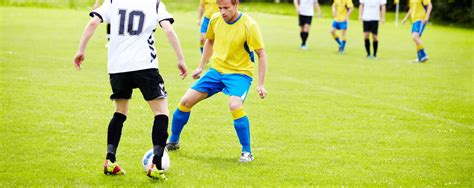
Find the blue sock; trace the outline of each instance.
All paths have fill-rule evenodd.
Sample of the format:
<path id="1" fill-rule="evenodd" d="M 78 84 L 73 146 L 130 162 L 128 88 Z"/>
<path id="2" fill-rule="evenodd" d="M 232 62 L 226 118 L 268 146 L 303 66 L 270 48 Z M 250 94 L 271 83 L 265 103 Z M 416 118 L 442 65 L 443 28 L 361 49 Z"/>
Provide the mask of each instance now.
<path id="1" fill-rule="evenodd" d="M 177 143 L 179 140 L 180 135 L 185 125 L 188 121 L 190 116 L 190 112 L 184 112 L 180 110 L 177 108 L 175 112 L 173 114 L 172 124 L 171 131 L 172 133 L 169 139 L 169 142 Z"/>
<path id="2" fill-rule="evenodd" d="M 202 55 L 203 53 L 203 47 L 200 47 L 200 51 Z"/>
<path id="3" fill-rule="evenodd" d="M 346 44 L 346 40 L 343 40 L 341 46 L 342 49 L 345 49 Z"/>
<path id="4" fill-rule="evenodd" d="M 245 116 L 238 119 L 234 120 L 234 127 L 238 136 L 240 143 L 242 146 L 242 152 L 247 152 L 251 153 L 250 142 L 250 135 L 249 120 L 247 116 Z"/>
<path id="5" fill-rule="evenodd" d="M 343 45 L 342 44 L 339 37 L 335 38 L 335 39 L 339 46 Z"/>

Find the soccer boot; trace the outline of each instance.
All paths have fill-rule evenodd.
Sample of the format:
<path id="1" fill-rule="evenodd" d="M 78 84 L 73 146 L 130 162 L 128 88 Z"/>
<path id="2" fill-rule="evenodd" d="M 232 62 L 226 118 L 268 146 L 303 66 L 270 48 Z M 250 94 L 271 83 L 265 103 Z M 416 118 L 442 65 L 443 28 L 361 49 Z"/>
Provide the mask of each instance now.
<path id="1" fill-rule="evenodd" d="M 254 158 L 252 154 L 248 152 L 242 152 L 240 157 L 239 162 L 246 163 L 250 162 L 254 160 Z"/>
<path id="2" fill-rule="evenodd" d="M 113 163 L 109 160 L 106 160 L 104 164 L 104 174 L 107 175 L 125 175 L 125 170 L 120 167 L 117 162 Z"/>
<path id="3" fill-rule="evenodd" d="M 154 179 L 164 180 L 168 180 L 168 179 L 165 174 L 165 172 L 166 171 L 157 169 L 156 165 L 154 164 L 153 163 L 149 169 L 148 168 L 147 176 Z"/>
<path id="4" fill-rule="evenodd" d="M 177 142 L 170 142 L 166 144 L 165 148 L 169 151 L 178 150 L 180 148 L 180 144 Z"/>

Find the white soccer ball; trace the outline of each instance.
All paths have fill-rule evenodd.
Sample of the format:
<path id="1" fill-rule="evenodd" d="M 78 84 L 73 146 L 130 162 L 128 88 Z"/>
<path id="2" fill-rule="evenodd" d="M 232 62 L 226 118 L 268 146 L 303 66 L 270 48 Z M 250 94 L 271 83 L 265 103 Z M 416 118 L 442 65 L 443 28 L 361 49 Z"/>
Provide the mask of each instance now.
<path id="1" fill-rule="evenodd" d="M 153 149 L 149 149 L 144 155 L 142 160 L 142 164 L 145 172 L 147 172 L 151 165 L 152 165 L 153 155 L 154 157 Z M 162 167 L 164 171 L 167 171 L 170 167 L 170 158 L 166 149 L 165 149 L 163 154 L 162 161 Z"/>

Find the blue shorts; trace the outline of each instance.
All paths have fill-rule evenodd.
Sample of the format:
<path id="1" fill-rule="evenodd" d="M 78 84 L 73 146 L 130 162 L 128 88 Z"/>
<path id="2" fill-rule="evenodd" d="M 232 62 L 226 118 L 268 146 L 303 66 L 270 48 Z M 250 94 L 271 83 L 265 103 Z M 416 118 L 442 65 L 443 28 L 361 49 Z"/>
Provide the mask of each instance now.
<path id="1" fill-rule="evenodd" d="M 412 29 L 411 33 L 417 32 L 417 34 L 418 32 L 420 37 L 421 37 L 424 30 L 426 26 L 426 24 L 422 24 L 424 23 L 420 20 L 415 22 L 412 24 Z"/>
<path id="2" fill-rule="evenodd" d="M 337 30 L 346 30 L 348 27 L 348 25 L 346 21 L 341 22 L 333 21 L 332 26 L 334 28 Z"/>
<path id="3" fill-rule="evenodd" d="M 251 77 L 243 74 L 223 74 L 214 69 L 210 68 L 205 75 L 200 78 L 191 88 L 195 90 L 200 92 L 207 93 L 209 97 L 221 91 L 225 94 L 231 96 L 237 96 L 245 100 L 249 89 L 251 85 L 252 79 Z"/>
<path id="4" fill-rule="evenodd" d="M 202 33 L 206 33 L 207 31 L 210 19 L 206 17 L 203 17 L 201 26 L 200 31 Z"/>

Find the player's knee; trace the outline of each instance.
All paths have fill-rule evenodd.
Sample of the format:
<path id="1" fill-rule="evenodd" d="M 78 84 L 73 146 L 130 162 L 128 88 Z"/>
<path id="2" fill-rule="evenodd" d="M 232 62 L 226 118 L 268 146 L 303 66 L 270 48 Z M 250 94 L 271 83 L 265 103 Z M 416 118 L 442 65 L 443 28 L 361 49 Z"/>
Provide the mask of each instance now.
<path id="1" fill-rule="evenodd" d="M 180 104 L 180 107 L 185 107 L 183 108 L 191 109 L 194 104 L 188 99 L 184 97 L 181 99 L 179 106 Z"/>
<path id="2" fill-rule="evenodd" d="M 229 107 L 230 111 L 234 111 L 238 109 L 242 108 L 242 103 L 237 101 L 232 101 L 229 103 Z"/>
<path id="3" fill-rule="evenodd" d="M 203 44 L 204 44 L 206 39 L 204 37 L 200 37 L 200 43 Z"/>

